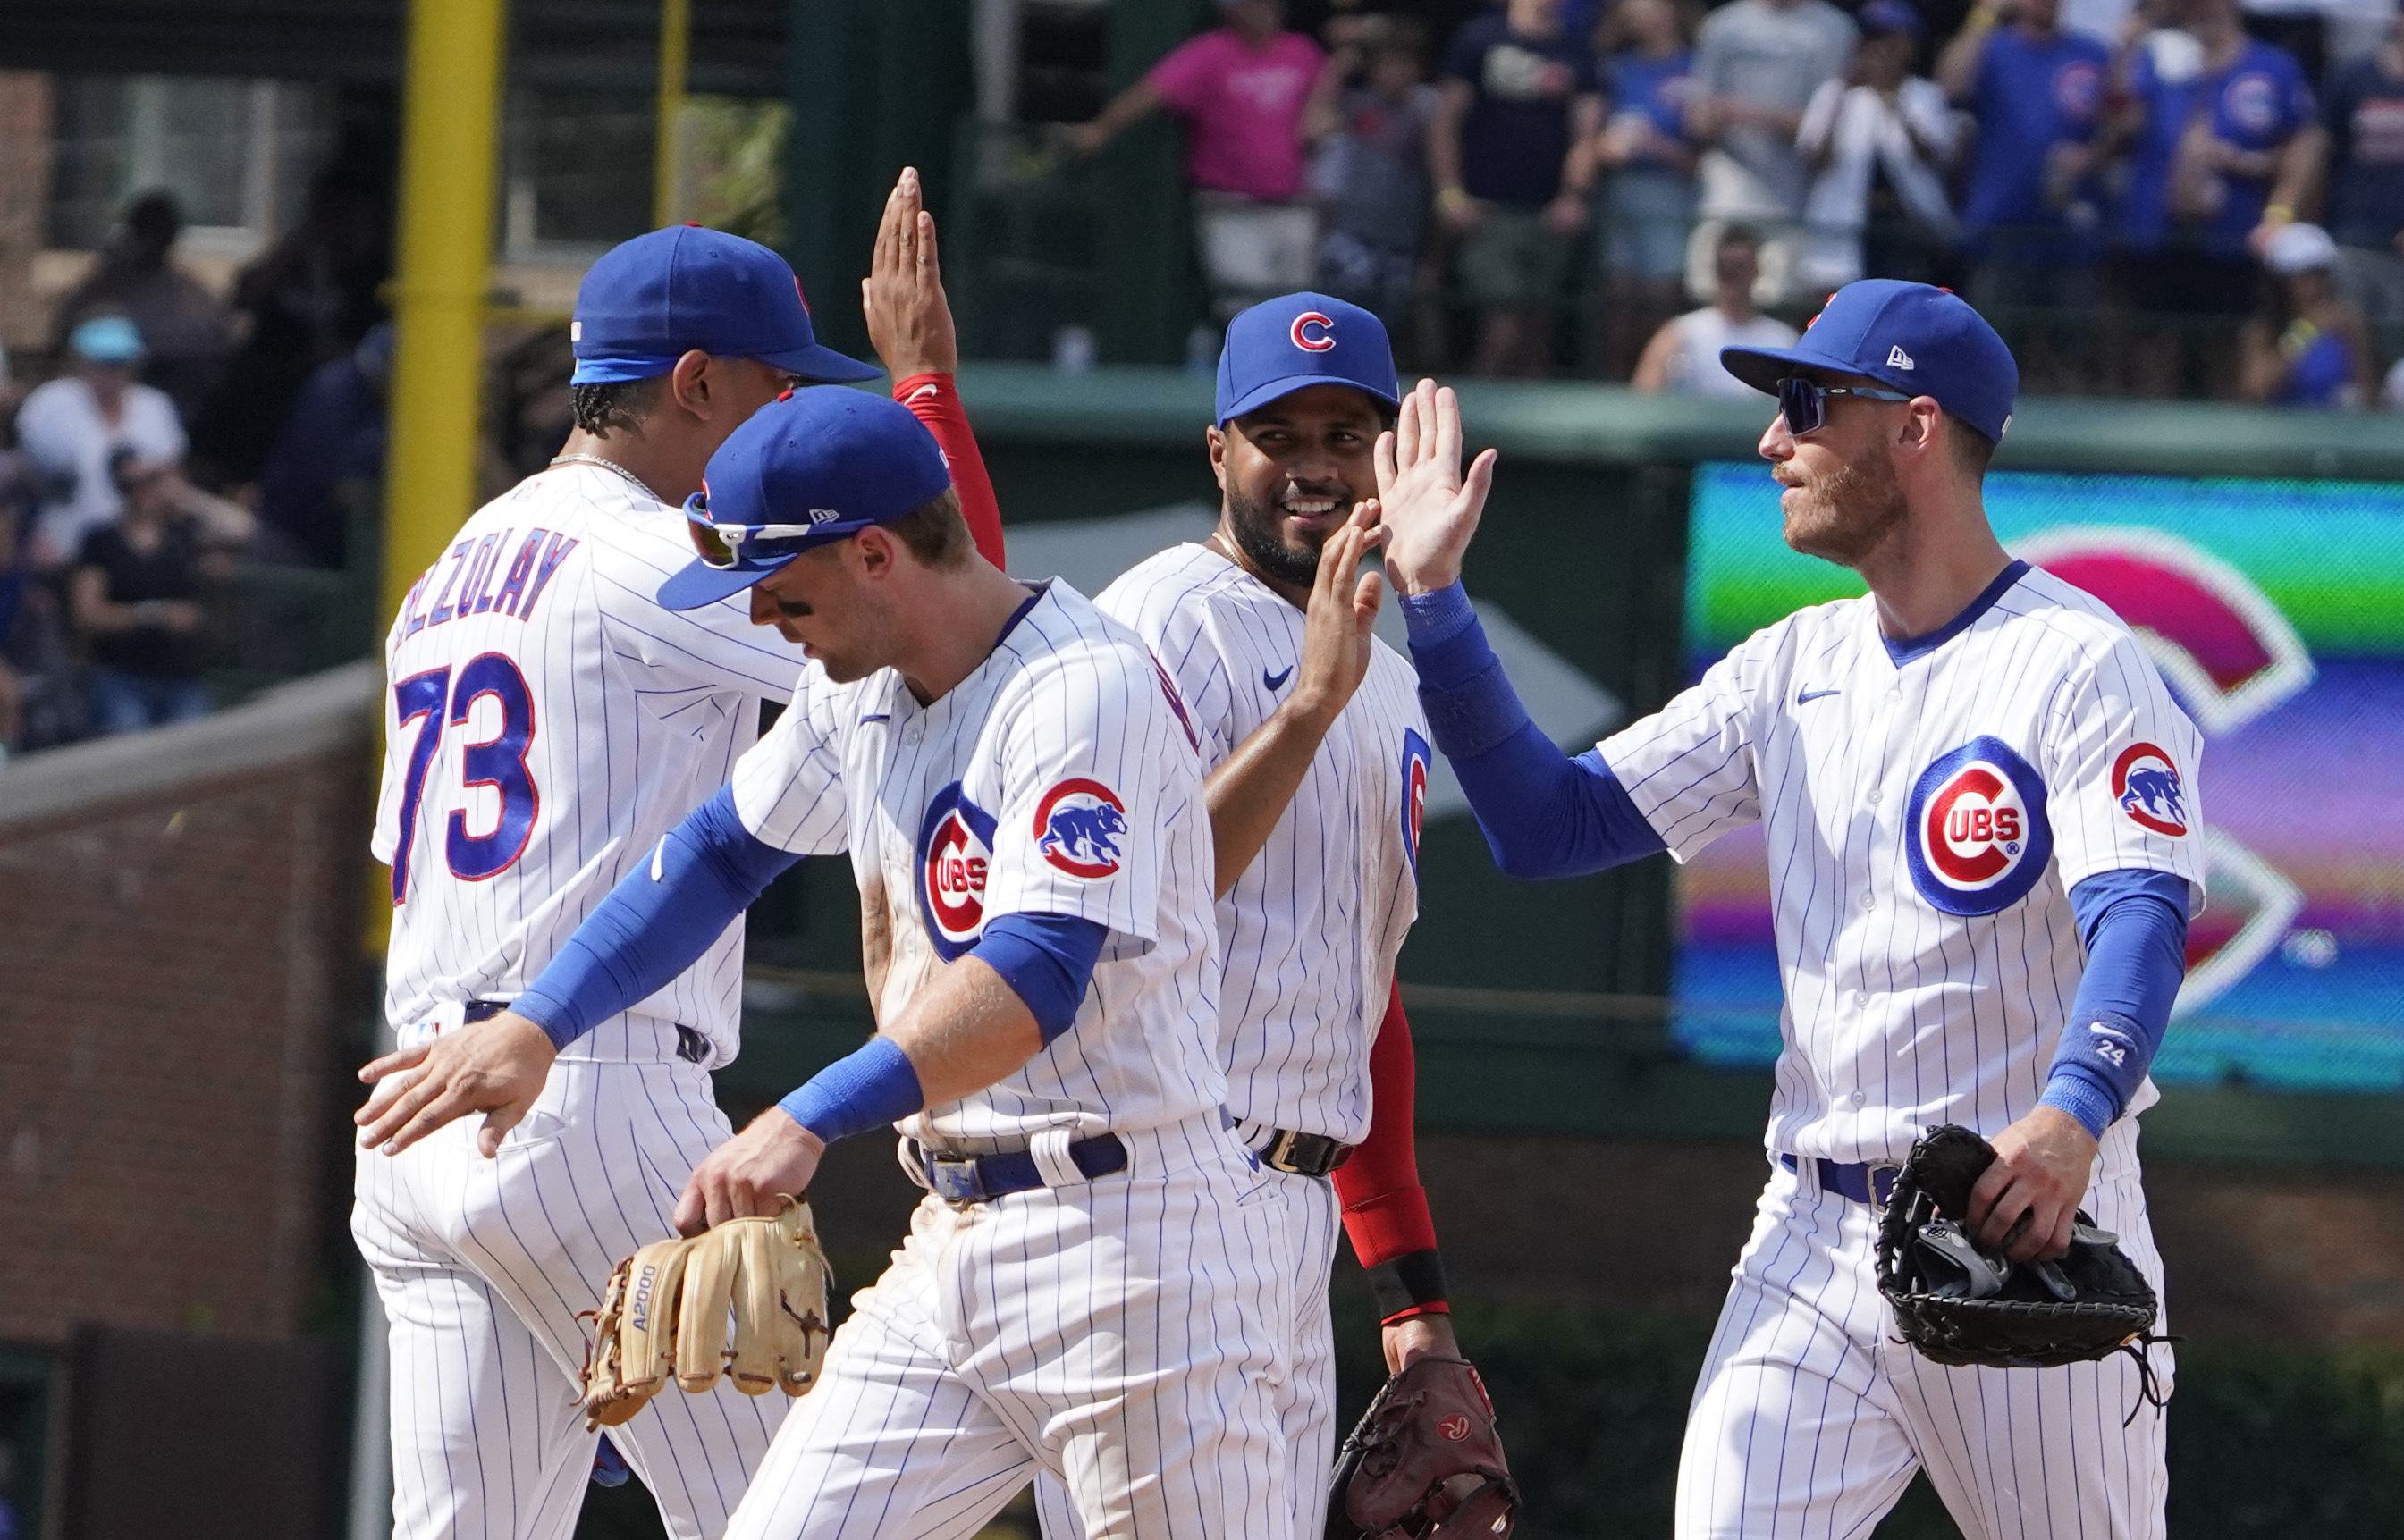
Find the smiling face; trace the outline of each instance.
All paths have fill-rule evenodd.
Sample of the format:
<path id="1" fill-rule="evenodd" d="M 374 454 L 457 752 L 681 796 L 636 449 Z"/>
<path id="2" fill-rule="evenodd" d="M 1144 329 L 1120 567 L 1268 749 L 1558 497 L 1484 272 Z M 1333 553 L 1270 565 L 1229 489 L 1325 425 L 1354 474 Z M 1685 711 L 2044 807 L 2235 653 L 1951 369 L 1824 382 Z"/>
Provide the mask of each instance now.
<path id="1" fill-rule="evenodd" d="M 1212 464 L 1224 495 L 1220 535 L 1235 548 L 1251 570 L 1274 585 L 1307 590 L 1316 574 L 1321 546 L 1376 489 L 1372 450 L 1386 421 L 1384 404 L 1353 386 L 1331 384 L 1306 387 L 1209 432 Z"/>
<path id="2" fill-rule="evenodd" d="M 1889 436 L 1909 405 L 1832 395 L 1825 404 L 1825 423 L 1801 439 L 1790 433 L 1782 415 L 1773 420 L 1758 447 L 1783 490 L 1780 501 L 1785 542 L 1796 551 L 1856 569 L 1906 520 L 1908 505 L 1897 478 Z M 1803 373 L 1825 385 L 1876 384 L 1863 378 L 1807 369 Z"/>

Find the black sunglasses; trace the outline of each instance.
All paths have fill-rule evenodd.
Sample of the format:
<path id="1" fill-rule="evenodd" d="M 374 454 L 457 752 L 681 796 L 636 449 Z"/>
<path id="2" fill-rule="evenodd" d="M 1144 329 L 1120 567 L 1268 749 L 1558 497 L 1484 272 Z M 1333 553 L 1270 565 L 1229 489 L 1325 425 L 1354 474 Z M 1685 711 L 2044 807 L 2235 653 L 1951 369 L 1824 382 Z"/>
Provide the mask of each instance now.
<path id="1" fill-rule="evenodd" d="M 1787 376 L 1778 381 L 1776 390 L 1782 415 L 1791 435 L 1799 438 L 1820 429 L 1825 423 L 1827 397 L 1851 396 L 1887 402 L 1905 402 L 1915 398 L 1908 394 L 1870 387 L 1826 386 L 1801 376 Z"/>

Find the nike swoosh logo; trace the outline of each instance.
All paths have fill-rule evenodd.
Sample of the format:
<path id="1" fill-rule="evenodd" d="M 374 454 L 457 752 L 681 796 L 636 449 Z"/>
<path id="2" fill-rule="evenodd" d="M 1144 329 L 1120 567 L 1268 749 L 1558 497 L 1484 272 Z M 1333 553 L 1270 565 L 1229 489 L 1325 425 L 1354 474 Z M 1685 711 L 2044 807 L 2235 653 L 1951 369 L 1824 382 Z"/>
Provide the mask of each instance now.
<path id="1" fill-rule="evenodd" d="M 1289 665 L 1287 669 L 1274 674 L 1264 669 L 1262 678 L 1264 686 L 1269 690 L 1273 692 L 1280 688 L 1288 680 L 1293 672 L 1293 665 Z"/>
<path id="2" fill-rule="evenodd" d="M 919 386 L 911 392 L 904 399 L 904 405 L 940 395 L 940 387 L 932 382 Z"/>
<path id="3" fill-rule="evenodd" d="M 1828 688 L 1817 690 L 1810 690 L 1798 692 L 1796 701 L 1798 705 L 1819 699 L 1840 694 L 1840 688 Z"/>

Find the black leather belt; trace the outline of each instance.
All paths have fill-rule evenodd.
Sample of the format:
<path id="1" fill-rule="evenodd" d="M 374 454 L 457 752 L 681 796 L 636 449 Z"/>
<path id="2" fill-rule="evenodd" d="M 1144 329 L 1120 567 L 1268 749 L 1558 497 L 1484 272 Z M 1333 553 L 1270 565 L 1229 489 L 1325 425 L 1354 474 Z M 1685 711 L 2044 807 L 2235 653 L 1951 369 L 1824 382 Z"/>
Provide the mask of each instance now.
<path id="1" fill-rule="evenodd" d="M 1889 1200 L 1899 1167 L 1892 1165 L 1859 1162 L 1838 1162 L 1823 1158 L 1814 1158 L 1815 1170 L 1821 1188 L 1883 1210 Z M 1788 1172 L 1800 1172 L 1798 1157 L 1782 1153 L 1778 1160 Z"/>
<path id="2" fill-rule="evenodd" d="M 1274 1129 L 1267 1143 L 1254 1151 L 1262 1163 L 1280 1172 L 1314 1177 L 1325 1177 L 1343 1165 L 1351 1157 L 1354 1147 L 1329 1136 Z"/>
<path id="3" fill-rule="evenodd" d="M 678 1023 L 675 1029 L 678 1039 L 677 1056 L 685 1061 L 697 1064 L 706 1062 L 712 1057 L 713 1047 L 706 1036 L 694 1029 Z M 491 1019 L 508 1010 L 510 1003 L 482 999 L 470 999 L 463 1007 L 462 1025 L 472 1025 Z"/>
<path id="4" fill-rule="evenodd" d="M 951 1203 L 977 1202 L 1048 1186 L 1031 1152 L 1021 1150 L 977 1156 L 938 1156 L 913 1140 L 911 1148 L 932 1193 Z M 1105 1133 L 1069 1143 L 1066 1152 L 1072 1164 L 1088 1181 L 1127 1170 L 1128 1149 L 1115 1134 Z"/>

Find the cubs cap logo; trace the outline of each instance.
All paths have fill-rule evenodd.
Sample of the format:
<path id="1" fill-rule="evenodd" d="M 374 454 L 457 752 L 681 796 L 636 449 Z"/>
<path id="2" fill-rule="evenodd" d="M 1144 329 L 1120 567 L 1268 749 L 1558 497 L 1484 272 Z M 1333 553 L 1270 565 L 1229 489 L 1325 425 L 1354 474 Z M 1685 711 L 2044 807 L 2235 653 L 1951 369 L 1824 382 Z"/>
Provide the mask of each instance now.
<path id="1" fill-rule="evenodd" d="M 2043 781 L 2020 755 L 1999 739 L 1983 735 L 1936 759 L 1921 774 L 1908 799 L 1905 842 L 1908 867 L 1916 891 L 1935 908 L 1957 917 L 1995 914 L 2022 899 L 2042 877 L 2052 854 Z"/>
<path id="2" fill-rule="evenodd" d="M 920 909 L 937 952 L 947 962 L 968 952 L 981 937 L 997 819 L 965 797 L 961 783 L 956 781 L 943 787 L 930 802 L 919 837 L 915 884 Z"/>
<path id="3" fill-rule="evenodd" d="M 2115 761 L 2110 784 L 2116 803 L 2130 819 L 2145 829 L 2170 838 L 2184 838 L 2189 831 L 2188 812 L 2180 772 L 2165 751 L 2149 742 L 2138 742 L 2124 750 Z"/>
<path id="4" fill-rule="evenodd" d="M 1418 861 L 1432 755 L 1428 743 L 1415 729 L 1405 729 L 1401 764 L 1401 789 L 1400 825 L 1405 853 L 1415 876 L 1418 871 Z"/>
<path id="5" fill-rule="evenodd" d="M 1054 785 L 1040 801 L 1032 824 L 1042 859 L 1058 870 L 1079 879 L 1097 880 L 1116 874 L 1124 861 L 1118 841 L 1129 826 L 1123 801 L 1109 787 L 1092 779 L 1072 778 Z"/>
<path id="6" fill-rule="evenodd" d="M 1304 312 L 1294 318 L 1290 328 L 1290 338 L 1296 348 L 1312 353 L 1322 353 L 1333 349 L 1335 344 L 1332 318 L 1321 312 L 1313 311 Z"/>

